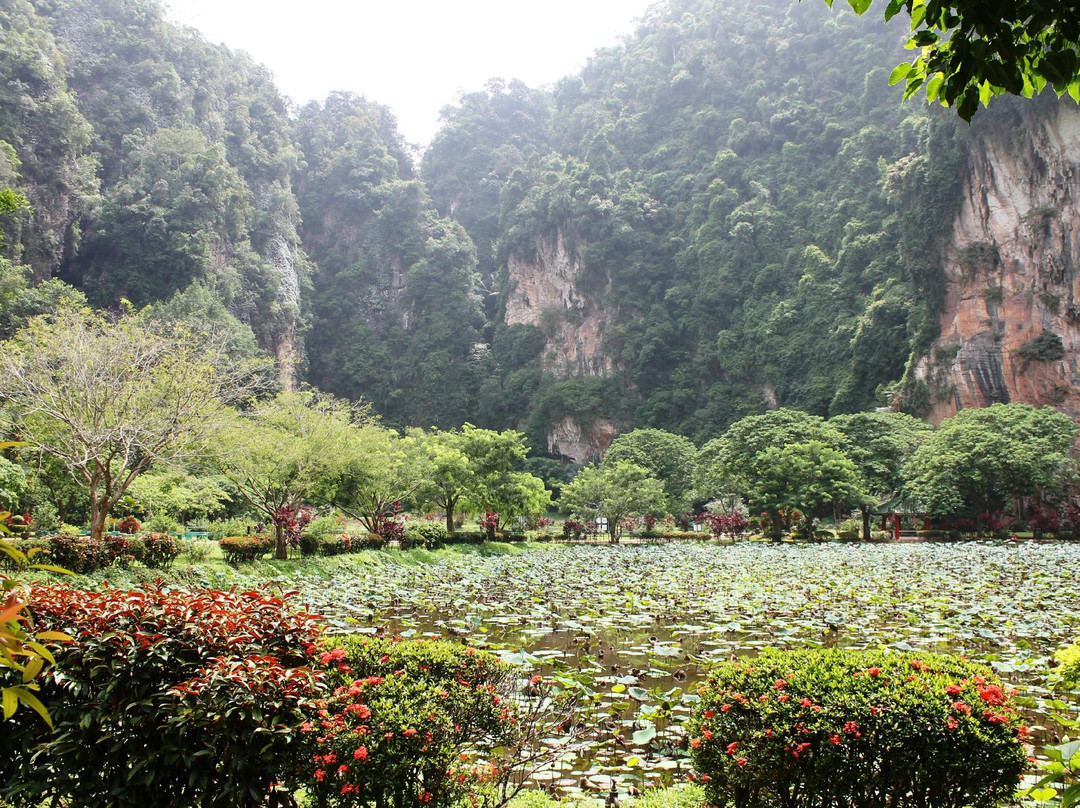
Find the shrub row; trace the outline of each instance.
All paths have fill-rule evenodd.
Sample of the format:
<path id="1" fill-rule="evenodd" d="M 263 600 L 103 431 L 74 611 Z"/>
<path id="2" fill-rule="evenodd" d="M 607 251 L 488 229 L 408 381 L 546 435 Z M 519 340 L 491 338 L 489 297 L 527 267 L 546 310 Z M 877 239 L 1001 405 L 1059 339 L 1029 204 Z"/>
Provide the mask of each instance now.
<path id="1" fill-rule="evenodd" d="M 275 537 L 264 534 L 250 536 L 231 536 L 220 539 L 218 543 L 222 550 L 225 561 L 230 564 L 249 563 L 261 558 L 275 547 Z"/>
<path id="2" fill-rule="evenodd" d="M 357 535 L 351 534 L 323 535 L 304 535 L 300 539 L 299 546 L 303 557 L 342 555 L 363 550 L 377 550 L 386 546 L 386 539 L 376 534 Z"/>
<path id="3" fill-rule="evenodd" d="M 707 803 L 742 808 L 781 805 L 791 808 L 909 805 L 986 808 L 1011 801 L 1027 762 L 1023 741 L 1027 733 L 1001 682 L 987 667 L 940 655 L 827 649 L 789 652 L 767 651 L 755 659 L 719 664 L 712 673 L 688 727 L 692 757 L 705 782 Z"/>
<path id="4" fill-rule="evenodd" d="M 91 573 L 112 565 L 127 566 L 135 561 L 151 568 L 164 568 L 169 566 L 181 552 L 176 541 L 170 534 L 144 533 L 138 536 L 122 534 L 108 534 L 101 539 L 71 534 L 58 534 L 32 539 L 15 540 L 13 544 L 23 552 L 33 548 L 39 548 L 48 554 L 38 556 L 39 563 L 48 563 L 79 574 Z"/>
<path id="5" fill-rule="evenodd" d="M 261 806 L 286 774 L 283 763 L 295 755 L 296 726 L 308 716 L 308 706 L 319 693 L 320 674 L 311 667 L 318 620 L 294 608 L 285 598 L 258 592 L 81 591 L 55 585 L 33 589 L 31 602 L 34 621 L 42 630 L 64 631 L 75 639 L 54 648 L 57 672 L 43 675 L 41 698 L 49 706 L 56 729 L 52 733 L 30 711 L 19 711 L 0 729 L 0 798 L 12 805 L 67 804 L 87 807 L 166 805 Z"/>
<path id="6" fill-rule="evenodd" d="M 493 656 L 455 643 L 351 638 L 318 645 L 318 618 L 294 608 L 289 599 L 262 592 L 82 591 L 56 586 L 33 590 L 33 617 L 42 630 L 66 631 L 74 641 L 56 646 L 57 673 L 42 677 L 42 698 L 51 710 L 55 732 L 26 709 L 0 724 L 0 801 L 13 805 L 66 804 L 95 808 L 155 805 L 244 807 L 296 805 L 290 792 L 302 788 L 321 806 L 448 806 L 471 793 L 491 771 L 468 765 L 468 756 L 485 756 L 518 737 L 514 693 L 518 675 Z"/>

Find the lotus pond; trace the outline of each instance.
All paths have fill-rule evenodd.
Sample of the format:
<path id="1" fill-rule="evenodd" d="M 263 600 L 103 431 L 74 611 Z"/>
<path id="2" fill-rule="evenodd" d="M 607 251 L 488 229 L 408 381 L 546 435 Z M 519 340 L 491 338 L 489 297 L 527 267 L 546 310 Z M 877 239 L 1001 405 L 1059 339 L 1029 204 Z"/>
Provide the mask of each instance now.
<path id="1" fill-rule="evenodd" d="M 693 691 L 711 661 L 752 654 L 765 646 L 796 647 L 835 645 L 959 653 L 989 664 L 1020 689 L 1038 743 L 1055 741 L 1055 715 L 1077 716 L 1080 697 L 1052 692 L 1051 653 L 1080 636 L 1080 600 L 1075 593 L 1080 574 L 1080 544 L 969 542 L 956 544 L 806 545 L 746 543 L 724 546 L 703 543 L 626 546 L 532 546 L 503 556 L 443 551 L 420 563 L 407 563 L 391 552 L 364 564 L 344 564 L 332 577 L 287 573 L 287 582 L 338 631 L 451 637 L 495 651 L 507 661 L 582 681 L 592 692 L 586 719 L 597 727 L 596 741 L 583 756 L 567 756 L 536 780 L 563 794 L 606 788 L 610 776 L 639 787 L 677 781 L 688 767 L 680 723 L 697 698 Z"/>

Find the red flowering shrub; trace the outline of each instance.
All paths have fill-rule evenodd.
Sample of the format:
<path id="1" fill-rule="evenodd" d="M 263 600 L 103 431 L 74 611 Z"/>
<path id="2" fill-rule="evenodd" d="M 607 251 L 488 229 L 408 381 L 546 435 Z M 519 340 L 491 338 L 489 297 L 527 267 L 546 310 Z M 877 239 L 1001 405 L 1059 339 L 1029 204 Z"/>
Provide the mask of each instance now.
<path id="1" fill-rule="evenodd" d="M 728 514 L 705 513 L 698 517 L 699 521 L 705 522 L 708 526 L 712 536 L 718 539 L 726 535 L 733 539 L 745 532 L 749 525 L 749 520 L 738 510 Z"/>
<path id="2" fill-rule="evenodd" d="M 481 530 L 485 532 L 489 541 L 494 541 L 496 531 L 498 528 L 500 520 L 500 513 L 488 510 L 478 520 L 478 525 Z"/>
<path id="3" fill-rule="evenodd" d="M 277 803 L 270 783 L 282 780 L 295 764 L 295 743 L 289 743 L 288 726 L 297 726 L 306 718 L 305 702 L 317 695 L 318 675 L 310 669 L 309 651 L 317 638 L 316 618 L 296 611 L 287 598 L 256 592 L 81 591 L 58 586 L 36 588 L 32 594 L 32 611 L 37 629 L 66 631 L 74 640 L 55 649 L 56 667 L 39 681 L 57 730 L 53 733 L 21 711 L 0 726 L 0 799 L 14 805 L 63 804 L 87 807 L 156 805 L 249 806 Z"/>
<path id="4" fill-rule="evenodd" d="M 986 808 L 1010 801 L 1027 763 L 1023 742 L 1026 731 L 997 677 L 988 668 L 942 655 L 821 649 L 789 652 L 767 651 L 755 659 L 719 664 L 700 691 L 702 698 L 687 726 L 692 757 L 705 782 L 707 803 L 745 808 L 780 805 L 798 808 L 823 805 L 852 808 L 877 805 L 964 806 Z"/>
<path id="5" fill-rule="evenodd" d="M 447 642 L 393 641 L 370 638 L 347 638 L 326 645 L 319 660 L 328 667 L 332 693 L 319 702 L 317 718 L 303 726 L 304 769 L 300 780 L 319 806 L 414 806 L 422 802 L 434 807 L 452 805 L 495 774 L 489 765 L 470 763 L 476 755 L 511 743 L 517 730 L 511 690 L 514 679 L 512 671 L 492 655 Z"/>

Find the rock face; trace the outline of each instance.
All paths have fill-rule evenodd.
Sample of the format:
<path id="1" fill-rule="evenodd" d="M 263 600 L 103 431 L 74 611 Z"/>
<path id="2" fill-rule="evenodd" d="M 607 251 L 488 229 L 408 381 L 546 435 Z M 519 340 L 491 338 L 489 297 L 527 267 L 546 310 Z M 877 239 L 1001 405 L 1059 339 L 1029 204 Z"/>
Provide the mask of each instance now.
<path id="1" fill-rule="evenodd" d="M 610 284 L 605 282 L 600 289 L 582 290 L 584 244 L 569 243 L 561 231 L 552 239 L 540 239 L 533 256 L 509 255 L 508 268 L 511 290 L 506 300 L 505 321 L 508 325 L 524 324 L 536 326 L 545 334 L 545 346 L 541 361 L 543 370 L 558 379 L 588 376 L 603 376 L 615 370 L 613 360 L 605 353 L 603 342 L 607 326 L 618 317 L 618 312 L 602 306 L 601 301 Z M 586 426 L 568 417 L 555 424 L 548 435 L 548 450 L 581 463 L 600 457 L 618 432 L 617 425 L 606 419 L 596 419 Z"/>
<path id="2" fill-rule="evenodd" d="M 936 423 L 963 408 L 1010 401 L 1054 405 L 1077 419 L 1080 415 L 1080 278 L 1076 269 L 1080 253 L 1080 112 L 1074 103 L 1043 102 L 1020 106 L 1018 112 L 973 135 L 963 185 L 963 201 L 944 252 L 947 287 L 940 319 L 940 336 L 916 368 L 916 376 L 927 384 L 931 419 Z"/>
<path id="3" fill-rule="evenodd" d="M 586 427 L 580 424 L 571 417 L 567 416 L 555 424 L 548 435 L 548 452 L 570 458 L 577 463 L 583 463 L 600 460 L 610 444 L 619 433 L 618 427 L 608 419 L 597 419 Z"/>
<path id="4" fill-rule="evenodd" d="M 578 289 L 578 279 L 582 276 L 584 244 L 567 244 L 560 231 L 553 240 L 540 240 L 534 257 L 511 255 L 508 259 L 508 268 L 512 291 L 507 298 L 505 320 L 508 325 L 527 324 L 540 328 L 546 338 L 542 364 L 544 370 L 559 379 L 581 376 L 601 376 L 613 371 L 613 363 L 603 352 L 603 336 L 608 324 L 618 313 L 603 309 L 599 300 L 606 289 L 593 294 L 584 293 Z"/>

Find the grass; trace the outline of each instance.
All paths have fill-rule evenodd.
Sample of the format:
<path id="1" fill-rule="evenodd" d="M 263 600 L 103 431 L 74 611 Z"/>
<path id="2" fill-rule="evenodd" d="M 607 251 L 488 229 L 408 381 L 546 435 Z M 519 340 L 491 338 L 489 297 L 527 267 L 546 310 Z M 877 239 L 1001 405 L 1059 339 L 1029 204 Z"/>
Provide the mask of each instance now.
<path id="1" fill-rule="evenodd" d="M 524 553 L 543 545 L 512 544 L 496 542 L 479 545 L 452 545 L 434 551 L 416 548 L 405 551 L 395 549 L 369 550 L 331 557 L 291 558 L 287 560 L 264 559 L 236 566 L 225 563 L 217 542 L 205 542 L 213 546 L 201 549 L 192 556 L 182 553 L 168 569 L 150 569 L 137 563 L 127 567 L 113 566 L 91 573 L 63 579 L 75 586 L 95 588 L 105 583 L 118 588 L 129 588 L 149 585 L 224 588 L 235 585 L 250 585 L 254 582 L 271 583 L 299 576 L 328 579 L 379 566 L 401 566 L 412 567 L 435 564 L 448 557 L 461 556 L 496 557 Z M 22 577 L 32 580 L 42 580 L 50 575 L 26 573 Z"/>

